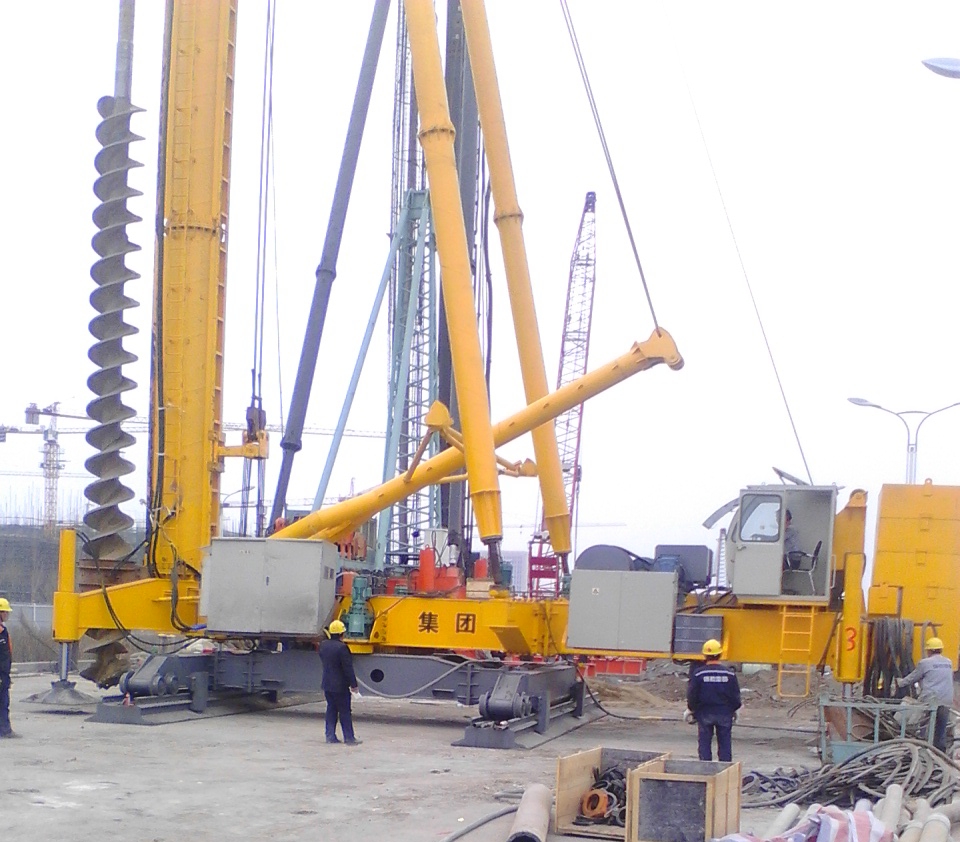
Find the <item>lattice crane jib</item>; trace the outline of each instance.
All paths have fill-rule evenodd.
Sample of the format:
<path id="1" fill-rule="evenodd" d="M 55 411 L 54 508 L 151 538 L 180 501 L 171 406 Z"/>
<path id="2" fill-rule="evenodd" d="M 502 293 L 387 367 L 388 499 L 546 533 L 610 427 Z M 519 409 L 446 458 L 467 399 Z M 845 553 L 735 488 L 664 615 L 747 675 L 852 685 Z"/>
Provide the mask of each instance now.
<path id="1" fill-rule="evenodd" d="M 557 384 L 558 388 L 575 380 L 587 372 L 596 274 L 595 208 L 596 194 L 590 191 L 586 197 L 576 241 L 571 260 Z M 580 478 L 580 443 L 583 408 L 582 404 L 558 417 L 556 427 L 568 507 L 573 518 L 575 513 L 576 493 Z"/>
<path id="2" fill-rule="evenodd" d="M 573 382 L 587 371 L 596 277 L 596 194 L 590 191 L 586 196 L 570 264 L 557 383 L 558 388 Z M 563 484 L 572 524 L 576 524 L 576 507 L 581 475 L 580 454 L 583 408 L 582 402 L 558 416 L 554 424 L 562 470 Z M 532 593 L 559 590 L 561 566 L 546 536 L 546 529 L 542 529 L 530 542 L 528 561 L 528 590 Z"/>

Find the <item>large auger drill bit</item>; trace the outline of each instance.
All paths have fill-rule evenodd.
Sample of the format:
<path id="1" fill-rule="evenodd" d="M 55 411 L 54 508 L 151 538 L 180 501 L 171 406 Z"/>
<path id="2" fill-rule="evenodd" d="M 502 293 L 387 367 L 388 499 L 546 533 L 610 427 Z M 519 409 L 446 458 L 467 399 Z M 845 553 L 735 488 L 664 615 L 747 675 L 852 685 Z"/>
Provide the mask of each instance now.
<path id="1" fill-rule="evenodd" d="M 142 165 L 129 157 L 129 143 L 143 139 L 130 131 L 131 115 L 144 110 L 132 105 L 128 99 L 105 96 L 97 104 L 102 119 L 95 133 L 103 149 L 96 156 L 95 165 L 99 175 L 93 187 L 100 202 L 92 217 L 98 230 L 92 241 L 93 248 L 100 258 L 90 270 L 97 287 L 89 299 L 98 314 L 90 323 L 90 331 L 97 341 L 88 353 L 98 370 L 88 379 L 88 386 L 97 397 L 87 405 L 87 415 L 98 423 L 85 437 L 98 453 L 86 461 L 85 466 L 98 479 L 86 487 L 85 496 L 96 506 L 84 516 L 84 524 L 94 533 L 86 549 L 96 560 L 117 561 L 129 555 L 132 549 L 120 533 L 133 525 L 133 519 L 120 509 L 119 505 L 134 498 L 134 492 L 121 482 L 121 478 L 134 471 L 134 465 L 120 454 L 122 450 L 135 444 L 135 438 L 121 428 L 121 423 L 135 416 L 135 411 L 122 402 L 123 393 L 136 387 L 136 383 L 122 374 L 123 365 L 136 361 L 137 356 L 123 348 L 123 339 L 138 332 L 137 328 L 124 321 L 125 311 L 139 303 L 125 294 L 124 283 L 140 278 L 139 274 L 126 266 L 125 256 L 141 248 L 128 239 L 126 226 L 142 219 L 127 209 L 127 199 L 143 194 L 128 185 L 129 170 Z"/>

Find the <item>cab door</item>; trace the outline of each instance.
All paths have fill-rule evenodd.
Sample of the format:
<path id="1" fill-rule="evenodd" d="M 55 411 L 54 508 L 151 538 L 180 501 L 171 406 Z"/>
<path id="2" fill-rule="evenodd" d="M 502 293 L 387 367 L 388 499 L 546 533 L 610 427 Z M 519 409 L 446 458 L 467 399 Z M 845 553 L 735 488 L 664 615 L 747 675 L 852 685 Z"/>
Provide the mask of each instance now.
<path id="1" fill-rule="evenodd" d="M 737 516 L 733 526 L 732 540 L 734 553 L 731 565 L 733 572 L 732 591 L 739 596 L 777 596 L 781 595 L 784 508 L 782 495 L 774 492 L 760 491 L 742 494 Z"/>

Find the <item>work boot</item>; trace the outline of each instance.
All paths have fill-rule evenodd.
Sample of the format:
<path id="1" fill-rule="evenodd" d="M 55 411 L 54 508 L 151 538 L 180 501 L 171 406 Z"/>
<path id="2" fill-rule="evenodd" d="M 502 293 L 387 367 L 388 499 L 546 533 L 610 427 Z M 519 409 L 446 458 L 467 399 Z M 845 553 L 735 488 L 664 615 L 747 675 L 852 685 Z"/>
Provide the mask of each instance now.
<path id="1" fill-rule="evenodd" d="M 354 746 L 360 745 L 364 741 L 360 740 L 354 739 L 349 741 L 345 740 L 344 743 L 345 745 Z"/>

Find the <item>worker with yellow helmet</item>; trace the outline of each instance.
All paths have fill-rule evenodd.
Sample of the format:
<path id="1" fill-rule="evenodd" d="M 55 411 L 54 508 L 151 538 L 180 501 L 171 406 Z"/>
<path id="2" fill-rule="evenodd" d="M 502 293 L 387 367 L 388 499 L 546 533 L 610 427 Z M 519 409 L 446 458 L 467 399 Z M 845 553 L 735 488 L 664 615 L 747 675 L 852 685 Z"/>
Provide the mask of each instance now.
<path id="1" fill-rule="evenodd" d="M 7 598 L 0 598 L 0 738 L 13 737 L 9 716 L 9 694 L 11 683 L 12 653 L 12 646 L 6 622 L 11 612 L 11 606 Z"/>
<path id="2" fill-rule="evenodd" d="M 710 639 L 703 644 L 702 651 L 706 661 L 694 668 L 688 682 L 687 697 L 687 709 L 684 713 L 684 720 L 691 724 L 696 721 L 698 725 L 698 753 L 700 760 L 712 761 L 712 745 L 714 732 L 716 735 L 719 761 L 732 761 L 732 725 L 736 722 L 742 703 L 737 676 L 733 669 L 720 663 L 722 645 L 717 639 Z"/>
<path id="3" fill-rule="evenodd" d="M 915 669 L 901 679 L 893 678 L 894 689 L 920 682 L 920 701 L 937 705 L 933 739 L 933 745 L 942 751 L 947 751 L 946 737 L 950 711 L 954 704 L 953 666 L 951 660 L 943 655 L 944 644 L 939 637 L 934 636 L 925 641 L 926 656 L 919 661 Z"/>
<path id="4" fill-rule="evenodd" d="M 331 622 L 327 630 L 329 637 L 321 641 L 319 655 L 322 662 L 322 678 L 321 685 L 326 699 L 325 734 L 327 743 L 340 743 L 336 732 L 338 719 L 343 733 L 343 742 L 347 745 L 359 745 L 361 741 L 356 739 L 353 728 L 351 705 L 351 695 L 358 692 L 358 684 L 353 665 L 352 653 L 342 638 L 346 631 L 345 623 L 338 619 Z"/>

